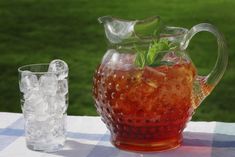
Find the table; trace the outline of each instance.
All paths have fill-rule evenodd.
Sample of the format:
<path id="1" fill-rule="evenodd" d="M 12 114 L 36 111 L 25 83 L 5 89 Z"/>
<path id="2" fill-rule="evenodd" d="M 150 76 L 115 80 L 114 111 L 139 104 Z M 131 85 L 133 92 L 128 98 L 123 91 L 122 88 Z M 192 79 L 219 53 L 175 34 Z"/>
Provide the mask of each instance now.
<path id="1" fill-rule="evenodd" d="M 158 153 L 138 153 L 123 151 L 116 148 L 109 143 L 110 134 L 101 120 L 100 117 L 82 116 L 68 116 L 68 137 L 64 149 L 53 153 L 48 153 L 33 151 L 26 148 L 23 128 L 24 122 L 22 114 L 16 113 L 10 113 L 0 112 L 0 157 L 56 157 L 60 156 L 73 157 L 235 157 L 235 123 L 211 122 L 189 122 L 184 132 L 184 136 L 183 145 L 176 149 Z"/>

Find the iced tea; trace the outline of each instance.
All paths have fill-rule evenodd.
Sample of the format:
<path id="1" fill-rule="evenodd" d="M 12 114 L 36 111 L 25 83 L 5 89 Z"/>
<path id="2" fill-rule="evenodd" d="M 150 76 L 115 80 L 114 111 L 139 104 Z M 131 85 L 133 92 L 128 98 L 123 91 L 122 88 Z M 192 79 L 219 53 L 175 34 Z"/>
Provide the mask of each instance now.
<path id="1" fill-rule="evenodd" d="M 194 109 L 192 105 L 192 93 L 193 83 L 196 73 L 195 67 L 190 62 L 184 61 L 170 66 L 168 65 L 163 65 L 155 67 L 146 66 L 142 69 L 130 65 L 132 64 L 123 64 L 119 62 L 110 66 L 110 62 L 102 64 L 98 67 L 93 79 L 93 94 L 98 112 L 102 115 L 103 119 L 107 126 L 111 131 L 113 144 L 118 147 L 123 149 L 139 151 L 154 151 L 173 148 L 179 146 L 181 142 L 181 135 L 186 123 L 192 116 Z M 121 61 L 127 63 L 132 56 L 130 55 L 125 57 L 128 61 Z"/>

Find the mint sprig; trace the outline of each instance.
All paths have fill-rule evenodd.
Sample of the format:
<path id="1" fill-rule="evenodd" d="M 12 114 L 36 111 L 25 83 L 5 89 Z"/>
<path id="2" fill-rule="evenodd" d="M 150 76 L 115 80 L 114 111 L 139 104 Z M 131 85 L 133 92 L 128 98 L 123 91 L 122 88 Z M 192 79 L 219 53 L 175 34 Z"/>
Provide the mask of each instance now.
<path id="1" fill-rule="evenodd" d="M 166 39 L 160 39 L 159 41 L 155 40 L 152 43 L 151 42 L 147 51 L 145 50 L 141 50 L 136 46 L 137 55 L 135 61 L 135 65 L 141 68 L 142 68 L 146 65 L 153 66 L 159 65 L 159 63 L 164 54 L 168 51 L 172 49 L 173 49 L 177 48 Z"/>
<path id="2" fill-rule="evenodd" d="M 140 51 L 139 53 L 138 51 L 135 61 L 135 65 L 136 65 L 141 68 L 143 68 L 145 66 L 146 62 L 146 51 Z"/>

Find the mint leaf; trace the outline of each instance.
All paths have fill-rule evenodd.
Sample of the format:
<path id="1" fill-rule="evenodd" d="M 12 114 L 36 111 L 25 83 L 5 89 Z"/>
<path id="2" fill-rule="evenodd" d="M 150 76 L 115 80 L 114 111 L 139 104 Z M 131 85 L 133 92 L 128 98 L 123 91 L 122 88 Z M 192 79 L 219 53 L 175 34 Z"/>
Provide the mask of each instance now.
<path id="1" fill-rule="evenodd" d="M 156 42 L 156 46 L 158 46 L 158 50 L 161 51 L 166 51 L 170 49 L 170 44 L 168 40 L 166 39 L 161 39 L 157 44 Z"/>
<path id="2" fill-rule="evenodd" d="M 167 39 L 160 39 L 159 42 L 155 41 L 151 44 L 150 45 L 147 56 L 147 61 L 148 65 L 149 65 L 153 64 L 156 58 L 160 52 L 169 50 L 170 48 L 169 43 Z"/>
<path id="3" fill-rule="evenodd" d="M 135 66 L 136 65 L 141 68 L 143 68 L 145 66 L 146 58 L 146 51 L 139 51 L 136 56 L 135 62 Z"/>
<path id="4" fill-rule="evenodd" d="M 147 59 L 147 64 L 152 64 L 153 63 L 155 58 L 156 58 L 157 54 L 156 52 L 158 51 L 157 42 L 158 41 L 153 41 L 155 42 L 150 44 L 146 59 Z"/>
<path id="5" fill-rule="evenodd" d="M 176 47 L 166 39 L 159 39 L 161 40 L 157 41 L 156 40 L 151 43 L 150 44 L 148 50 L 148 51 L 139 50 L 137 46 L 136 47 L 137 54 L 135 62 L 135 66 L 136 65 L 141 68 L 142 68 L 146 65 L 153 66 L 159 65 L 161 62 L 162 57 L 170 50 L 175 49 Z"/>

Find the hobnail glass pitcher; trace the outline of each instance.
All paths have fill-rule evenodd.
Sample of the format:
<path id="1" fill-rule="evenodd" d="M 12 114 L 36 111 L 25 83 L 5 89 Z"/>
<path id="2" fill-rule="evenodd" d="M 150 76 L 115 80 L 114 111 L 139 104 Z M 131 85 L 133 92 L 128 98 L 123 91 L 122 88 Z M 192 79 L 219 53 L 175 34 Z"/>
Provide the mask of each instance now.
<path id="1" fill-rule="evenodd" d="M 212 90 L 220 80 L 225 71 L 227 64 L 227 56 L 225 42 L 222 35 L 213 25 L 206 23 L 202 23 L 194 26 L 189 30 L 185 28 L 165 26 L 162 21 L 158 16 L 149 18 L 145 20 L 137 20 L 129 21 L 116 18 L 109 16 L 99 17 L 99 22 L 103 24 L 105 29 L 105 33 L 109 44 L 108 49 L 103 58 L 94 75 L 93 82 L 93 96 L 98 113 L 101 115 L 102 119 L 111 133 L 111 142 L 117 147 L 121 149 L 136 151 L 159 151 L 176 148 L 182 143 L 182 132 L 188 122 L 201 102 L 210 94 Z M 211 73 L 206 76 L 198 76 L 196 68 L 190 59 L 186 50 L 190 40 L 197 32 L 206 31 L 211 33 L 217 38 L 218 46 L 218 55 L 216 63 Z"/>

